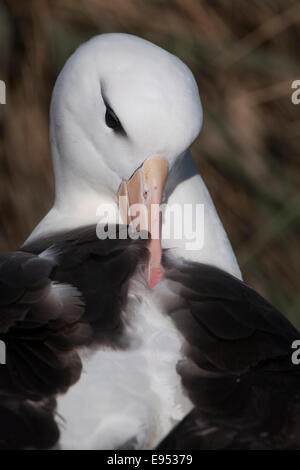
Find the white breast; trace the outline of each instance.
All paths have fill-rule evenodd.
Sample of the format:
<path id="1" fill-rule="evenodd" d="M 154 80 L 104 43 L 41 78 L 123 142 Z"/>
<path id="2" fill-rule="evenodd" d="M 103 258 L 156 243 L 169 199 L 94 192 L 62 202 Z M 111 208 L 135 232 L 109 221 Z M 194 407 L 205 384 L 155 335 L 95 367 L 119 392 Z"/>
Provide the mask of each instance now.
<path id="1" fill-rule="evenodd" d="M 138 289 L 132 287 L 126 308 L 126 318 L 128 318 L 127 334 L 130 340 L 130 347 L 125 350 L 100 349 L 91 353 L 82 350 L 83 372 L 80 381 L 71 388 L 67 394 L 58 398 L 58 423 L 61 431 L 60 448 L 65 449 L 115 449 L 123 446 L 146 449 L 155 447 L 174 425 L 177 421 L 182 419 L 191 408 L 191 403 L 183 395 L 179 377 L 175 369 L 176 363 L 182 356 L 180 351 L 183 340 L 171 321 L 156 305 L 153 293 L 139 284 Z"/>

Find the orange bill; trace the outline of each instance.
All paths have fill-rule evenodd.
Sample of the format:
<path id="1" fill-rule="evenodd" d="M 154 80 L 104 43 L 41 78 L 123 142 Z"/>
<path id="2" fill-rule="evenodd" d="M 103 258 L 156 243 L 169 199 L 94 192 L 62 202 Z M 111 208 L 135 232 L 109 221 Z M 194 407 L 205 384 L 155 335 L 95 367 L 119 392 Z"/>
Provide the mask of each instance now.
<path id="1" fill-rule="evenodd" d="M 163 157 L 152 157 L 147 159 L 141 167 L 139 167 L 128 181 L 123 180 L 119 189 L 119 197 L 120 211 L 123 217 L 124 221 L 131 224 L 136 231 L 147 230 L 151 235 L 151 239 L 148 247 L 150 252 L 149 264 L 147 267 L 147 279 L 151 288 L 152 288 L 162 280 L 164 271 L 161 262 L 162 255 L 161 240 L 161 210 L 160 212 L 164 189 L 168 174 L 168 162 Z"/>

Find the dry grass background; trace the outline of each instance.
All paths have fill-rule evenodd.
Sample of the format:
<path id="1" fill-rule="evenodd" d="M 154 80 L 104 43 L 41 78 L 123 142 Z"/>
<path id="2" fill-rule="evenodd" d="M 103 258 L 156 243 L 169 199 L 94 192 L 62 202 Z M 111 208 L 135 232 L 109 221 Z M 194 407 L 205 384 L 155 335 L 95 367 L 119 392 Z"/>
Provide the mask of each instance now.
<path id="1" fill-rule="evenodd" d="M 80 43 L 98 33 L 119 31 L 136 34 L 152 41 L 180 57 L 194 71 L 199 87 L 205 113 L 204 129 L 193 147 L 193 153 L 200 171 L 207 183 L 232 242 L 247 282 L 272 302 L 300 327 L 300 278 L 299 274 L 300 206 L 299 184 L 300 180 L 300 107 L 291 103 L 291 82 L 300 78 L 300 0 L 42 0 L 8 0 L 0 4 L 0 78 L 7 83 L 7 104 L 0 106 L 0 189 L 1 210 L 0 251 L 15 249 L 26 237 L 51 205 L 53 197 L 53 179 L 48 138 L 48 110 L 52 87 L 64 62 Z"/>

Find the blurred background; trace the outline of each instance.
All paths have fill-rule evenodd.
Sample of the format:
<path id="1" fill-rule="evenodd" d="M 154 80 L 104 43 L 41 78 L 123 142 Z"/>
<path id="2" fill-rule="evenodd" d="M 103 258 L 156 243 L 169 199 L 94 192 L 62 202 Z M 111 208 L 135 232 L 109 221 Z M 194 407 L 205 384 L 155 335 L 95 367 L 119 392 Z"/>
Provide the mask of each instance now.
<path id="1" fill-rule="evenodd" d="M 107 32 L 125 32 L 138 35 L 159 45 L 178 56 L 192 69 L 198 83 L 205 113 L 203 130 L 192 150 L 197 166 L 207 184 L 232 243 L 247 282 L 279 308 L 300 328 L 300 252 L 299 248 L 300 234 L 300 107 L 291 103 L 292 81 L 300 78 L 300 0 L 46 0 L 8 0 L 0 2 L 0 79 L 5 80 L 7 88 L 7 105 L 0 105 L 0 252 L 16 249 L 51 206 L 53 199 L 53 178 L 48 137 L 48 112 L 51 92 L 57 76 L 69 55 L 83 42 L 96 34 Z"/>

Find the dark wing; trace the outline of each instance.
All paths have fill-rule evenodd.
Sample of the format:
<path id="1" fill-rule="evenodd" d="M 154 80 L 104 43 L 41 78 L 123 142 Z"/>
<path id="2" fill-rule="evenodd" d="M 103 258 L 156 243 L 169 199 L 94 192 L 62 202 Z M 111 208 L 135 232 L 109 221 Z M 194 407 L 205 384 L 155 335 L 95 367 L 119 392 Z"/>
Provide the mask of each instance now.
<path id="1" fill-rule="evenodd" d="M 0 256 L 0 339 L 6 347 L 6 364 L 0 365 L 0 448 L 47 448 L 53 446 L 58 439 L 59 433 L 54 419 L 56 394 L 66 392 L 80 377 L 81 363 L 77 350 L 81 346 L 93 343 L 121 346 L 119 337 L 123 327 L 122 310 L 126 301 L 129 280 L 137 267 L 147 256 L 146 240 L 116 239 L 99 240 L 94 226 L 46 238 L 24 246 L 20 250 Z"/>
<path id="2" fill-rule="evenodd" d="M 72 347 L 73 336 L 76 332 L 76 325 L 83 311 L 83 305 L 78 291 L 70 286 L 64 286 L 53 283 L 51 278 L 55 265 L 52 261 L 22 251 L 18 251 L 0 256 L 0 340 L 4 342 L 6 351 L 6 363 L 0 366 L 0 447 L 42 447 L 54 444 L 58 436 L 58 431 L 53 418 L 54 403 L 52 397 L 59 392 L 63 392 L 78 379 L 81 371 L 81 364 L 78 356 Z"/>
<path id="3" fill-rule="evenodd" d="M 139 238 L 131 238 L 128 234 L 128 227 L 124 225 L 119 225 L 106 228 L 111 238 L 99 239 L 97 235 L 95 226 L 80 228 L 69 232 L 43 239 L 23 247 L 27 251 L 36 253 L 55 261 L 57 268 L 53 271 L 52 280 L 61 283 L 68 283 L 75 287 L 81 292 L 85 305 L 84 314 L 81 321 L 85 324 L 86 335 L 85 344 L 94 342 L 115 347 L 125 347 L 122 337 L 123 328 L 125 324 L 122 315 L 127 298 L 129 282 L 138 266 L 144 266 L 149 255 L 147 247 L 149 240 L 147 232 L 140 231 Z"/>
<path id="4" fill-rule="evenodd" d="M 300 447 L 300 435 L 299 431 L 300 417 L 300 368 L 292 363 L 292 342 L 300 337 L 299 332 L 273 307 L 257 293 L 241 281 L 217 268 L 212 266 L 184 261 L 177 262 L 170 257 L 165 257 L 166 278 L 173 281 L 172 288 L 178 289 L 183 303 L 182 308 L 174 311 L 172 316 L 176 324 L 186 339 L 185 359 L 178 364 L 177 370 L 181 377 L 184 389 L 195 406 L 194 410 L 172 431 L 160 445 L 159 449 L 214 449 L 291 448 Z"/>

